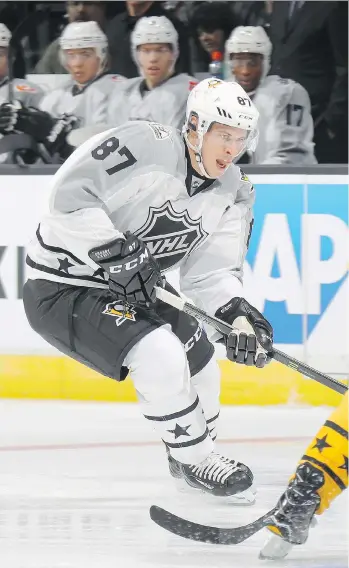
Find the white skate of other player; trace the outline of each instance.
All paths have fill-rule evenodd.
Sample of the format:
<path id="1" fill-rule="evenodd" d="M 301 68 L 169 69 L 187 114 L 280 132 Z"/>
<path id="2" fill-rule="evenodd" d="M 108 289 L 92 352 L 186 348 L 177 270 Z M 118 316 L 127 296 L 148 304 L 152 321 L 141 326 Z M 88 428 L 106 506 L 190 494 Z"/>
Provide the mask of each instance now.
<path id="1" fill-rule="evenodd" d="M 24 305 L 29 323 L 46 340 L 67 355 L 115 380 L 123 380 L 129 371 L 137 392 L 141 411 L 165 444 L 179 475 L 191 486 L 217 497 L 229 498 L 250 489 L 254 477 L 247 466 L 216 453 L 214 443 L 219 412 L 220 375 L 212 344 L 196 320 L 156 299 L 154 286 L 163 285 L 166 271 L 179 266 L 181 290 L 198 305 L 235 326 L 237 330 L 226 338 L 227 358 L 236 363 L 231 372 L 239 373 L 239 364 L 262 367 L 269 361 L 268 354 L 272 347 L 272 328 L 262 315 L 243 298 L 242 268 L 251 229 L 254 189 L 248 178 L 233 162 L 247 147 L 252 149 L 256 140 L 258 112 L 240 85 L 209 78 L 198 84 L 189 95 L 184 133 L 157 123 L 134 121 L 96 136 L 78 148 L 54 176 L 50 201 L 50 212 L 41 222 L 28 252 L 28 280 L 24 287 Z"/>

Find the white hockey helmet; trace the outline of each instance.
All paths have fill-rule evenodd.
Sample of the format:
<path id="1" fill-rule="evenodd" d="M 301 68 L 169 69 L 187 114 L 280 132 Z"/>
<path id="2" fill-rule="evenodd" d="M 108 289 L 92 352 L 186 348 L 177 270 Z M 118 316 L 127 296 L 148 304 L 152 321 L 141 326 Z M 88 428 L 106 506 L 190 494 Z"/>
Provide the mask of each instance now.
<path id="1" fill-rule="evenodd" d="M 164 16 L 153 16 L 151 17 L 144 17 L 139 19 L 131 35 L 131 45 L 133 58 L 138 66 L 137 51 L 138 47 L 145 44 L 171 44 L 174 56 L 174 65 L 178 57 L 179 52 L 178 45 L 178 33 L 171 21 Z"/>
<path id="2" fill-rule="evenodd" d="M 107 59 L 108 45 L 107 37 L 95 21 L 90 21 L 86 22 L 73 22 L 67 25 L 60 37 L 59 41 L 61 52 L 61 59 L 64 66 L 66 65 L 65 61 L 64 50 L 75 49 L 94 48 L 97 56 L 101 62 L 101 67 L 104 67 Z"/>
<path id="3" fill-rule="evenodd" d="M 232 54 L 241 53 L 248 53 L 259 54 L 263 56 L 263 70 L 261 80 L 267 75 L 270 68 L 270 61 L 272 50 L 272 45 L 268 36 L 263 27 L 259 26 L 237 26 L 232 32 L 225 44 L 225 52 L 228 60 Z"/>
<path id="4" fill-rule="evenodd" d="M 258 137 L 258 131 L 257 126 L 259 115 L 257 108 L 242 87 L 237 83 L 224 81 L 214 78 L 208 78 L 198 83 L 191 92 L 188 98 L 186 110 L 186 118 L 183 130 L 188 145 L 195 153 L 198 164 L 204 176 L 209 177 L 202 162 L 202 148 L 204 136 L 213 123 L 217 123 L 239 128 L 247 131 L 246 145 L 239 155 L 246 150 L 253 152 L 256 148 Z M 188 130 L 194 130 L 198 136 L 198 144 L 194 147 L 188 140 Z M 193 117 L 195 122 L 193 125 Z"/>
<path id="5" fill-rule="evenodd" d="M 8 47 L 12 36 L 11 32 L 9 30 L 5 24 L 1 23 L 0 24 L 0 47 Z"/>

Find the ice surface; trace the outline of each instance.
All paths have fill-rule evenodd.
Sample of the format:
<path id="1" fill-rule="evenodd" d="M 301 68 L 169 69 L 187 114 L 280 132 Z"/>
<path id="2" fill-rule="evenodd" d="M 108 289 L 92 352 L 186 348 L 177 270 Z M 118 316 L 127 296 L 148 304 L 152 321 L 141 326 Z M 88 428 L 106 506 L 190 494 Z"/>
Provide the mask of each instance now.
<path id="1" fill-rule="evenodd" d="M 250 522 L 271 508 L 284 488 L 298 458 L 330 412 L 329 408 L 285 407 L 222 407 L 219 450 L 229 456 L 244 461 L 253 469 L 258 490 L 257 503 L 252 507 L 235 507 L 201 494 L 179 493 L 168 473 L 164 449 L 147 423 L 140 415 L 136 405 L 11 401 L 0 400 L 0 567 L 7 568 L 239 568 L 245 567 L 304 568 L 345 568 L 348 564 L 348 495 L 342 495 L 322 518 L 305 545 L 294 548 L 286 560 L 278 562 L 258 561 L 258 552 L 266 536 L 264 530 L 238 546 L 218 546 L 188 541 L 164 531 L 150 520 L 148 511 L 151 504 L 157 504 L 191 520 L 221 526 L 236 526 Z"/>

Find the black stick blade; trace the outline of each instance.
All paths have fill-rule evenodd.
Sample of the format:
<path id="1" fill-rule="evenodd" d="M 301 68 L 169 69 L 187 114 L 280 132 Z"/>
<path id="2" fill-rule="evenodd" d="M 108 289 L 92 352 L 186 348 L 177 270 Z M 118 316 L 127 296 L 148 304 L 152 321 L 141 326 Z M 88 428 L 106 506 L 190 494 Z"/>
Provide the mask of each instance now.
<path id="1" fill-rule="evenodd" d="M 214 544 L 233 545 L 239 544 L 266 526 L 271 523 L 271 517 L 275 510 L 273 509 L 255 521 L 245 526 L 233 528 L 222 528 L 203 525 L 186 520 L 175 515 L 157 506 L 151 506 L 150 511 L 150 517 L 158 525 L 172 533 L 185 538 L 201 542 Z"/>

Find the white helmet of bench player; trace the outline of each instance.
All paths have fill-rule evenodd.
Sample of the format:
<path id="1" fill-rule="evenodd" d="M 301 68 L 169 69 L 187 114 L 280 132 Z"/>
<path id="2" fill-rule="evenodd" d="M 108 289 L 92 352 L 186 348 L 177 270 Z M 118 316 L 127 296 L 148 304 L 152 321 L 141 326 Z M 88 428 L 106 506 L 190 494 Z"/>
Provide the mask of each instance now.
<path id="1" fill-rule="evenodd" d="M 149 44 L 170 44 L 172 48 L 174 58 L 173 63 L 174 67 L 179 54 L 178 43 L 178 34 L 174 26 L 170 20 L 164 16 L 155 16 L 151 17 L 144 17 L 139 19 L 131 35 L 131 46 L 133 59 L 138 66 L 137 52 L 137 48 L 142 45 Z"/>
<path id="2" fill-rule="evenodd" d="M 246 141 L 242 150 L 234 157 L 235 161 L 245 150 L 254 151 L 258 140 L 258 132 L 257 127 L 259 112 L 242 87 L 237 83 L 224 81 L 214 78 L 209 78 L 202 81 L 195 86 L 188 97 L 185 122 L 183 132 L 188 145 L 194 152 L 201 172 L 206 177 L 210 177 L 205 169 L 202 158 L 202 147 L 205 135 L 214 123 L 222 124 L 247 131 Z M 188 134 L 192 129 L 197 135 L 197 142 L 195 146 L 189 141 Z"/>
<path id="3" fill-rule="evenodd" d="M 270 61 L 272 50 L 272 45 L 270 40 L 263 27 L 259 26 L 239 26 L 233 30 L 225 45 L 225 52 L 229 61 L 232 54 L 245 53 L 259 54 L 263 56 L 263 70 L 261 80 L 268 74 L 270 67 Z"/>
<path id="4" fill-rule="evenodd" d="M 107 59 L 108 45 L 107 38 L 97 23 L 93 21 L 87 22 L 73 22 L 67 25 L 60 37 L 59 42 L 61 50 L 61 60 L 64 66 L 66 66 L 64 51 L 72 49 L 86 49 L 93 48 L 101 63 L 101 69 L 104 68 Z"/>

